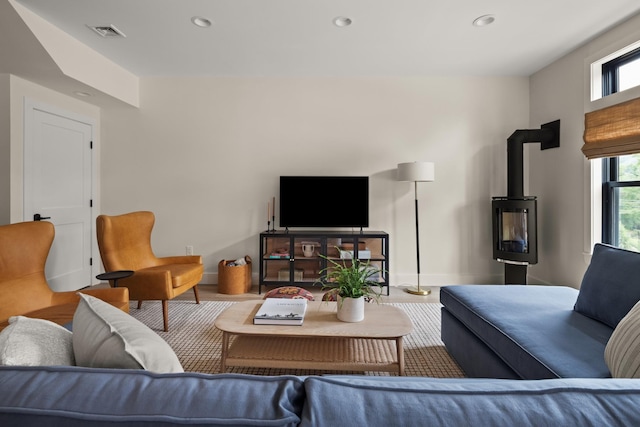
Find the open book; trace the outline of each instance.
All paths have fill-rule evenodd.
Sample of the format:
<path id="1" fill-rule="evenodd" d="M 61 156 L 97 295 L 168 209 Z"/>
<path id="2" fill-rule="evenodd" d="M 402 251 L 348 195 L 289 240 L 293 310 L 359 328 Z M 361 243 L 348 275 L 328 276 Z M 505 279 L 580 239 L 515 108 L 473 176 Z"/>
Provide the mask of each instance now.
<path id="1" fill-rule="evenodd" d="M 307 301 L 306 297 L 301 299 L 297 298 L 292 299 L 286 298 L 266 298 L 262 305 L 254 317 L 253 324 L 288 325 L 302 325 L 307 306 Z"/>

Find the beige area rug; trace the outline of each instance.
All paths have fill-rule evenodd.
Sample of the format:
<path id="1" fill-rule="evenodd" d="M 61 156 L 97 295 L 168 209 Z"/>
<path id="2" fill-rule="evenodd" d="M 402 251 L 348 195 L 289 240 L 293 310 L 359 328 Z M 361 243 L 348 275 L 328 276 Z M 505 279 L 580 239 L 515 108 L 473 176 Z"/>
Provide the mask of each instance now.
<path id="1" fill-rule="evenodd" d="M 162 332 L 162 318 L 160 302 L 146 301 L 140 310 L 136 309 L 137 303 L 132 301 L 130 311 L 131 315 L 146 324 L 168 342 L 176 353 L 186 372 L 219 373 L 222 332 L 215 328 L 214 321 L 218 314 L 234 302 L 205 301 L 198 305 L 190 301 L 175 300 L 169 302 L 169 332 Z M 404 339 L 405 353 L 405 375 L 410 376 L 419 376 L 443 378 L 464 377 L 463 372 L 449 355 L 440 339 L 440 303 L 393 303 L 392 305 L 402 308 L 413 321 L 414 331 Z M 227 372 L 267 375 L 309 375 L 333 373 L 363 374 L 359 371 L 326 371 L 231 367 Z M 364 374 L 387 376 L 396 374 L 385 372 L 368 372 Z"/>

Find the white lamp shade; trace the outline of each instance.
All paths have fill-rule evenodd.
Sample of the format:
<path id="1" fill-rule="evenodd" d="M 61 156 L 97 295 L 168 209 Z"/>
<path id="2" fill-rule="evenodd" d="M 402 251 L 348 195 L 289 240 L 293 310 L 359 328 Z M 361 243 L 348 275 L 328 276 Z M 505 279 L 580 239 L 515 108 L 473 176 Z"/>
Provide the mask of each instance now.
<path id="1" fill-rule="evenodd" d="M 433 162 L 410 162 L 408 163 L 402 163 L 398 164 L 398 169 L 397 180 L 401 181 L 422 182 L 435 181 L 435 167 Z"/>

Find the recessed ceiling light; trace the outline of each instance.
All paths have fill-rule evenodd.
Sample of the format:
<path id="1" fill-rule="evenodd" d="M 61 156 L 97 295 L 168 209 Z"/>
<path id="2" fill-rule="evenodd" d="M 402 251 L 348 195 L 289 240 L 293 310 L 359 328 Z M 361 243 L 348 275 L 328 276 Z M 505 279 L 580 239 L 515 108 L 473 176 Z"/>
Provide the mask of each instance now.
<path id="1" fill-rule="evenodd" d="M 338 27 L 346 27 L 351 25 L 353 21 L 349 18 L 340 16 L 341 17 L 336 17 L 333 21 L 334 25 Z"/>
<path id="2" fill-rule="evenodd" d="M 195 25 L 202 28 L 206 28 L 211 27 L 212 23 L 209 19 L 199 16 L 195 16 L 191 18 L 191 22 Z"/>
<path id="3" fill-rule="evenodd" d="M 87 92 L 79 91 L 78 91 L 74 91 L 74 94 L 81 97 L 90 97 L 93 95 Z"/>
<path id="4" fill-rule="evenodd" d="M 491 24 L 495 21 L 495 17 L 494 15 L 488 14 L 489 15 L 484 15 L 477 18 L 473 21 L 473 25 L 477 27 L 482 27 L 487 26 Z"/>

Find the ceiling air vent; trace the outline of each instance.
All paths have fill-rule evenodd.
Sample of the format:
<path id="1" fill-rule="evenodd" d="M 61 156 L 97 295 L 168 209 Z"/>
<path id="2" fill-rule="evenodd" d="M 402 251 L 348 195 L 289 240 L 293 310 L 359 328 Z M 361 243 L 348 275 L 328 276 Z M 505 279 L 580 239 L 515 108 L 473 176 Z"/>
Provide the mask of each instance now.
<path id="1" fill-rule="evenodd" d="M 119 30 L 113 25 L 107 26 L 88 26 L 98 34 L 103 37 L 126 37 L 126 35 Z"/>

